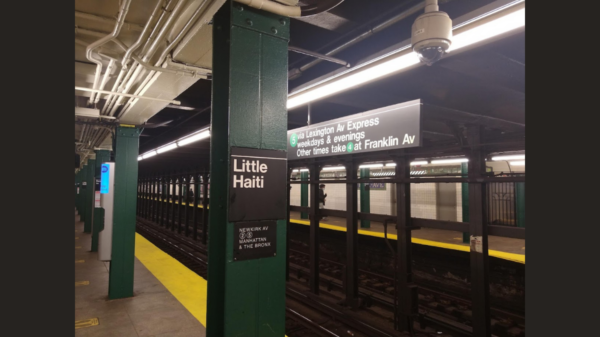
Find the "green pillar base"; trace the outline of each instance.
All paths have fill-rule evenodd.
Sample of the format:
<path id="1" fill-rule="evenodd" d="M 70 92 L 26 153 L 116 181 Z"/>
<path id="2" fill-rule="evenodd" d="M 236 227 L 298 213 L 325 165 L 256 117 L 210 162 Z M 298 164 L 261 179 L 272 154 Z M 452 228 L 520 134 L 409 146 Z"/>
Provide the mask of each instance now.
<path id="1" fill-rule="evenodd" d="M 135 239 L 138 169 L 138 163 L 137 159 L 139 146 L 139 136 L 140 132 L 139 128 L 118 126 L 116 130 L 115 151 L 115 168 L 114 201 L 112 252 L 110 267 L 109 284 L 109 299 L 115 299 L 133 296 Z"/>

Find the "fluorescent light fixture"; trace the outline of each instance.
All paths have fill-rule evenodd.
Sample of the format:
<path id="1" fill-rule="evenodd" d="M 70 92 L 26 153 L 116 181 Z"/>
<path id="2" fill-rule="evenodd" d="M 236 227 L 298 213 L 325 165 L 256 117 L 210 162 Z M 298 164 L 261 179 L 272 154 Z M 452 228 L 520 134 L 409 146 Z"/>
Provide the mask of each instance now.
<path id="1" fill-rule="evenodd" d="M 513 161 L 509 162 L 511 164 L 509 165 L 519 166 L 523 166 L 525 165 L 525 161 Z"/>
<path id="2" fill-rule="evenodd" d="M 300 171 L 298 169 L 294 169 L 292 172 L 295 173 Z"/>
<path id="3" fill-rule="evenodd" d="M 205 130 L 185 137 L 177 141 L 177 145 L 182 146 L 210 137 L 210 130 Z"/>
<path id="4" fill-rule="evenodd" d="M 492 157 L 492 160 L 495 161 L 515 160 L 523 160 L 525 159 L 525 155 L 524 154 L 522 155 L 514 155 L 498 156 Z"/>
<path id="5" fill-rule="evenodd" d="M 451 159 L 433 160 L 430 162 L 433 164 L 442 164 L 459 163 L 468 162 L 468 159 L 466 158 L 454 158 L 456 159 Z"/>
<path id="6" fill-rule="evenodd" d="M 156 150 L 157 153 L 160 154 L 174 149 L 178 147 L 179 146 L 175 143 L 171 143 L 171 144 L 166 145 L 157 149 Z"/>
<path id="7" fill-rule="evenodd" d="M 398 165 L 395 163 L 386 163 L 385 166 L 388 167 L 394 167 Z"/>
<path id="8" fill-rule="evenodd" d="M 138 161 L 141 161 L 143 158 L 143 156 L 141 155 L 138 156 Z"/>
<path id="9" fill-rule="evenodd" d="M 383 164 L 367 164 L 363 165 L 360 165 L 359 168 L 374 168 L 383 167 Z"/>
<path id="10" fill-rule="evenodd" d="M 143 160 L 148 158 L 156 155 L 157 154 L 156 150 L 151 150 L 153 151 L 150 151 L 142 155 Z"/>
<path id="11" fill-rule="evenodd" d="M 414 161 L 409 164 L 412 166 L 420 165 L 424 165 L 428 164 L 428 161 Z"/>
<path id="12" fill-rule="evenodd" d="M 345 170 L 345 167 L 343 166 L 337 166 L 333 167 L 325 167 L 321 170 L 325 171 L 340 170 Z"/>
<path id="13" fill-rule="evenodd" d="M 300 169 L 300 172 L 306 172 L 310 170 L 306 168 L 304 169 Z"/>
<path id="14" fill-rule="evenodd" d="M 525 26 L 525 10 L 524 8 L 498 18 L 494 20 L 465 31 L 452 37 L 452 43 L 447 52 L 450 53 L 465 47 L 482 41 L 508 32 L 515 29 Z"/>
<path id="15" fill-rule="evenodd" d="M 368 82 L 389 74 L 409 67 L 417 64 L 420 62 L 417 55 L 411 52 L 371 67 L 366 67 L 366 69 L 358 71 L 351 75 L 331 82 L 323 86 L 305 92 L 297 95 L 287 101 L 287 110 L 315 100 L 337 93 Z"/>
<path id="16" fill-rule="evenodd" d="M 287 109 L 291 109 L 309 102 L 328 96 L 332 95 L 405 69 L 420 63 L 417 54 L 411 51 L 409 45 L 395 56 L 390 56 L 389 60 L 380 63 L 372 66 L 366 64 L 361 70 L 360 67 L 350 75 L 333 79 L 326 84 L 302 91 L 292 95 L 287 102 Z M 525 9 L 524 8 L 508 13 L 498 13 L 499 17 L 483 24 L 478 24 L 478 19 L 464 26 L 456 27 L 460 32 L 465 26 L 465 30 L 458 33 L 452 37 L 452 43 L 447 52 L 451 53 L 463 48 L 500 35 L 524 26 L 525 24 Z M 469 29 L 470 24 L 474 26 Z"/>
<path id="17" fill-rule="evenodd" d="M 181 106 L 173 104 L 170 104 L 165 107 L 167 108 L 171 108 L 178 109 L 182 110 L 191 111 L 195 110 L 197 108 L 185 106 Z"/>

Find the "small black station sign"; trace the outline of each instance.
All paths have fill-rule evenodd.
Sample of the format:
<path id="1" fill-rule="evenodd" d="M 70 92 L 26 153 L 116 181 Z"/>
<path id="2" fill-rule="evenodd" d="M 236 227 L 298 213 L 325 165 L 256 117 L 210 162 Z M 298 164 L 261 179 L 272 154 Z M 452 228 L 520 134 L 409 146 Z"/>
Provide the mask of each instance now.
<path id="1" fill-rule="evenodd" d="M 229 222 L 261 220 L 286 219 L 287 201 L 287 156 L 285 151 L 232 147 L 230 155 L 230 166 L 229 197 L 228 218 Z"/>
<path id="2" fill-rule="evenodd" d="M 276 252 L 276 238 L 277 222 L 273 221 L 264 221 L 238 222 L 234 224 L 234 244 L 233 255 L 234 261 L 248 260 L 275 256 Z"/>

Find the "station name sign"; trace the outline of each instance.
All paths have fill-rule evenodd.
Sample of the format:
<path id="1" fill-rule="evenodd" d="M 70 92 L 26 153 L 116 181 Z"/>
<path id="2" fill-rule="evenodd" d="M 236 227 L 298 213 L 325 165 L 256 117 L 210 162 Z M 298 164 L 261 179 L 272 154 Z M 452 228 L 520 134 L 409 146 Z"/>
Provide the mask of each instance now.
<path id="1" fill-rule="evenodd" d="M 230 155 L 230 173 L 228 218 L 229 222 L 285 219 L 287 207 L 287 160 L 285 151 L 255 149 L 251 148 L 232 147 Z"/>
<path id="2" fill-rule="evenodd" d="M 378 151 L 421 146 L 421 100 L 411 101 L 336 119 L 288 131 L 288 160 Z"/>

